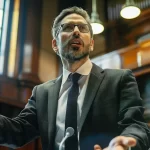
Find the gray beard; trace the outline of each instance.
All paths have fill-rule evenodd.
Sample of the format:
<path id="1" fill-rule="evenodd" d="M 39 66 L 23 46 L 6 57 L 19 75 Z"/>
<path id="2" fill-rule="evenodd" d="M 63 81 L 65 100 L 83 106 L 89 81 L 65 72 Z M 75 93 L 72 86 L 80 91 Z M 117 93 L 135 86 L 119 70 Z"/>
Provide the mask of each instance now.
<path id="1" fill-rule="evenodd" d="M 81 52 L 78 52 L 78 48 L 73 48 L 73 49 L 67 52 L 62 52 L 62 54 L 61 54 L 63 58 L 64 58 L 70 62 L 78 61 L 88 56 L 90 52 L 90 50 Z M 88 45 L 87 48 L 89 49 Z"/>
<path id="2" fill-rule="evenodd" d="M 71 62 L 78 61 L 86 57 L 90 54 L 90 42 L 89 44 L 89 45 L 88 45 L 84 47 L 86 50 L 81 52 L 78 52 L 79 48 L 75 47 L 70 49 L 69 51 L 69 48 L 68 42 L 69 43 L 68 41 L 71 39 L 69 39 L 64 43 L 63 44 L 61 48 L 65 51 L 61 51 L 61 54 L 60 55 L 68 61 Z M 65 50 L 66 49 L 68 49 L 68 50 Z"/>
<path id="3" fill-rule="evenodd" d="M 73 54 L 73 52 L 68 52 L 70 53 L 63 53 L 62 56 L 70 62 L 78 61 L 84 58 L 89 55 L 89 52 L 84 52 L 80 54 L 76 55 Z"/>

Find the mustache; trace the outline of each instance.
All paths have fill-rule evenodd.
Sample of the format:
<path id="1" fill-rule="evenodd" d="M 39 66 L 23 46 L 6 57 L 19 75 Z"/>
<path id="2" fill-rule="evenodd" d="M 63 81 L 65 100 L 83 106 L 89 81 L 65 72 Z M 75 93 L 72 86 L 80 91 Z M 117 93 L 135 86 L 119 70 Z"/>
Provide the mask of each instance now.
<path id="1" fill-rule="evenodd" d="M 64 45 L 68 45 L 69 43 L 69 45 L 75 40 L 77 40 L 80 44 L 84 46 L 84 44 L 83 40 L 79 37 L 72 37 L 68 38 L 68 39 L 64 44 Z"/>
<path id="2" fill-rule="evenodd" d="M 82 39 L 80 38 L 72 38 L 69 42 L 70 45 L 74 40 L 78 41 L 81 45 L 84 45 L 84 43 Z"/>

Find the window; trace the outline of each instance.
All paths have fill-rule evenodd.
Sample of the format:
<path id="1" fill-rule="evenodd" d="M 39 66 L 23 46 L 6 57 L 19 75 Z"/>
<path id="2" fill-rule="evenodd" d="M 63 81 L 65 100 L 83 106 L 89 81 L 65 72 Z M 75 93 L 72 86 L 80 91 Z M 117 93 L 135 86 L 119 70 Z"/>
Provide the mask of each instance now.
<path id="1" fill-rule="evenodd" d="M 0 3 L 0 40 L 1 42 L 1 37 L 2 25 L 3 19 L 4 5 L 4 0 L 1 0 Z"/>
<path id="2" fill-rule="evenodd" d="M 2 57 L 3 53 L 2 55 L 1 45 L 2 39 L 1 41 L 2 37 L 2 28 L 3 22 L 4 8 L 4 0 L 0 0 L 0 72 L 1 74 L 3 67 L 2 69 L 3 61 L 3 55 Z"/>
<path id="3" fill-rule="evenodd" d="M 9 6 L 10 0 L 0 0 L 0 74 L 1 74 L 3 73 L 4 61 L 5 48 L 6 44 L 6 40 L 7 30 L 8 22 Z"/>

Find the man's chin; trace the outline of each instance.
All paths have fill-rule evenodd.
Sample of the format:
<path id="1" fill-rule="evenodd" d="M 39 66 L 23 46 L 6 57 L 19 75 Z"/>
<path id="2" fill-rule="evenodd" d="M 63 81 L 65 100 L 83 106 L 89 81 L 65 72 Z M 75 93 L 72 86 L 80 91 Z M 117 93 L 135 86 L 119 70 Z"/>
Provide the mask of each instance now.
<path id="1" fill-rule="evenodd" d="M 77 55 L 71 56 L 69 55 L 65 57 L 69 62 L 81 61 L 79 60 L 83 59 L 89 55 L 90 54 L 84 54 L 82 55 Z"/>
<path id="2" fill-rule="evenodd" d="M 72 47 L 72 50 L 75 51 L 79 51 L 80 49 L 80 47 L 79 46 L 76 46 Z"/>

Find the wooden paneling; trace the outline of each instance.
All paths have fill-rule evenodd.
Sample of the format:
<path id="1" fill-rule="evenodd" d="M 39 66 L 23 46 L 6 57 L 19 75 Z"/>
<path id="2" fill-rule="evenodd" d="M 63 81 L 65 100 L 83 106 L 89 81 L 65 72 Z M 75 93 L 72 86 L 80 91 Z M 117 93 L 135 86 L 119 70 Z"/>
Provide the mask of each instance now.
<path id="1" fill-rule="evenodd" d="M 112 1 L 107 0 L 106 2 L 107 4 L 108 20 L 110 21 L 119 19 L 121 16 L 120 17 L 120 12 L 122 8 L 122 7 L 125 3 L 127 1 L 123 0 L 110 0 Z M 150 7 L 150 1 L 148 0 L 134 0 L 137 5 L 140 9 L 146 9 Z"/>
<path id="2" fill-rule="evenodd" d="M 142 10 L 141 15 L 138 17 L 134 19 L 128 20 L 121 18 L 119 20 L 113 21 L 108 21 L 105 25 L 105 29 L 104 33 L 106 41 L 106 53 L 129 46 L 130 45 L 136 44 L 139 38 L 144 35 L 148 33 L 150 33 L 150 24 L 149 26 L 150 18 L 150 9 L 144 9 L 146 10 Z"/>
<path id="3" fill-rule="evenodd" d="M 9 150 L 9 148 L 2 146 L 0 146 L 0 150 Z"/>
<path id="4" fill-rule="evenodd" d="M 11 118 L 17 116 L 24 107 L 30 97 L 31 96 L 33 87 L 41 82 L 38 76 L 38 70 L 40 45 L 41 21 L 42 0 L 37 0 L 35 4 L 35 0 L 14 0 L 14 4 L 18 2 L 19 6 L 18 5 L 19 11 L 19 20 L 18 29 L 15 36 L 17 45 L 16 45 L 15 49 L 13 49 L 15 55 L 13 59 L 15 60 L 12 70 L 14 70 L 14 73 L 9 78 L 7 69 L 11 61 L 9 63 L 8 56 L 9 54 L 5 58 L 5 67 L 4 72 L 0 77 L 0 114 L 4 115 Z M 40 144 L 40 140 L 36 140 L 18 149 L 19 150 L 41 150 Z M 0 150 L 9 150 L 9 148 L 3 147 L 1 145 Z M 8 48 L 6 51 L 9 53 L 9 46 Z M 11 56 L 13 56 L 12 53 Z"/>
<path id="5" fill-rule="evenodd" d="M 149 65 L 150 67 L 150 40 L 147 40 L 139 44 L 137 44 L 120 49 L 109 53 L 102 56 L 96 57 L 92 59 L 93 61 L 94 62 L 103 68 L 111 68 L 122 69 L 120 68 L 127 69 L 132 69 L 135 73 L 137 76 L 145 73 L 149 71 L 150 70 Z M 112 63 L 107 63 L 110 62 Z"/>

